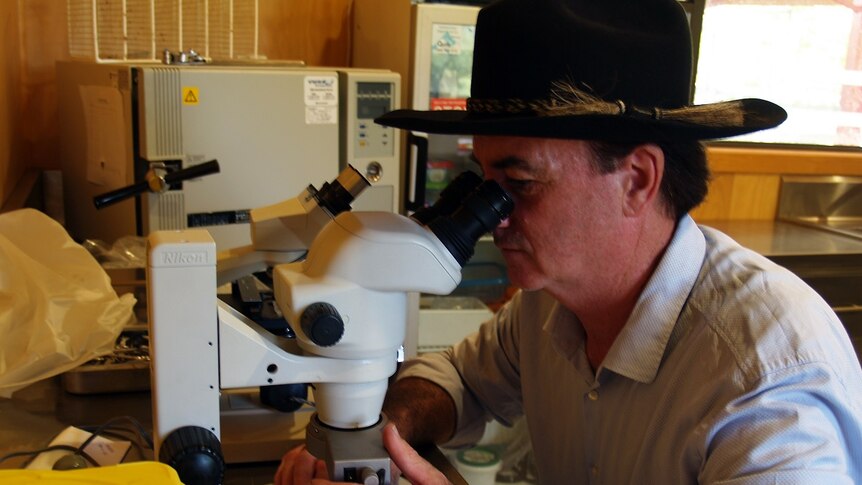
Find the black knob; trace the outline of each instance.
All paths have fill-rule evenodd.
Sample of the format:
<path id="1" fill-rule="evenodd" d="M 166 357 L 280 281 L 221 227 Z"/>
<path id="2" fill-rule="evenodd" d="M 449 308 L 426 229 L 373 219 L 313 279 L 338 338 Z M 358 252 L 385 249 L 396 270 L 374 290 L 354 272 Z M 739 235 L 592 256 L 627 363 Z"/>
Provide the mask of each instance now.
<path id="1" fill-rule="evenodd" d="M 159 451 L 159 460 L 169 465 L 176 470 L 182 483 L 190 485 L 201 485 L 222 484 L 224 477 L 225 464 L 219 441 L 215 434 L 204 428 L 193 426 L 185 426 L 172 431 L 165 439 Z"/>
<path id="2" fill-rule="evenodd" d="M 322 347 L 328 347 L 334 345 L 340 340 L 344 333 L 344 325 L 343 321 L 335 307 L 330 304 L 323 302 L 317 302 L 308 306 L 302 314 L 300 321 L 301 326 L 304 332 L 309 339 L 316 344 Z"/>

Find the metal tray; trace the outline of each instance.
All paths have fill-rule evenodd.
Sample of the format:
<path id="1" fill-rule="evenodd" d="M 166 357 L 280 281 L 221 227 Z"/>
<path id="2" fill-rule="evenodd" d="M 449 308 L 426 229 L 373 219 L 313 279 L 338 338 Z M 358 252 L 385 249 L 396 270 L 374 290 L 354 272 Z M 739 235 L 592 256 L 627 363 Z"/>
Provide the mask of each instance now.
<path id="1" fill-rule="evenodd" d="M 113 353 L 90 361 L 62 375 L 62 384 L 65 391 L 75 394 L 91 394 L 142 391 L 150 390 L 150 366 L 148 336 L 145 325 L 136 325 L 126 329 L 119 336 Z"/>

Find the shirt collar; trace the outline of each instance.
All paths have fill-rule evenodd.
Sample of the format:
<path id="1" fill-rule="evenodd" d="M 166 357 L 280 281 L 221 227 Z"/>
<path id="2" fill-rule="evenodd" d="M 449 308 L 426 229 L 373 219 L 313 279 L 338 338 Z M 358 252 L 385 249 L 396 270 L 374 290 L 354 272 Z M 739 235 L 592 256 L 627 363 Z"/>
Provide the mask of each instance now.
<path id="1" fill-rule="evenodd" d="M 640 296 L 627 322 L 606 356 L 601 367 L 640 382 L 649 383 L 655 379 L 669 339 L 676 322 L 699 275 L 705 254 L 705 237 L 692 219 L 687 214 L 679 222 L 670 243 L 657 267 Z"/>

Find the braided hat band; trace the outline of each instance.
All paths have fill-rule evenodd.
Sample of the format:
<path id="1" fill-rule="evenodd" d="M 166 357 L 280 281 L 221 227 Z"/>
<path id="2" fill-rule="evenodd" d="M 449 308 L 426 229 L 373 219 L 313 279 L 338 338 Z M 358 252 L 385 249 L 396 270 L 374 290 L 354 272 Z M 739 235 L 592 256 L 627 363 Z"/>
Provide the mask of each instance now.
<path id="1" fill-rule="evenodd" d="M 507 99 L 484 99 L 468 98 L 466 104 L 467 112 L 489 115 L 507 115 L 530 114 L 541 116 L 603 115 L 658 120 L 670 120 L 685 123 L 732 127 L 754 121 L 760 112 L 746 107 L 746 100 L 737 100 L 705 105 L 686 106 L 678 108 L 639 107 L 626 104 L 623 100 L 605 101 L 566 82 L 556 82 L 550 92 L 551 98 L 539 100 Z"/>

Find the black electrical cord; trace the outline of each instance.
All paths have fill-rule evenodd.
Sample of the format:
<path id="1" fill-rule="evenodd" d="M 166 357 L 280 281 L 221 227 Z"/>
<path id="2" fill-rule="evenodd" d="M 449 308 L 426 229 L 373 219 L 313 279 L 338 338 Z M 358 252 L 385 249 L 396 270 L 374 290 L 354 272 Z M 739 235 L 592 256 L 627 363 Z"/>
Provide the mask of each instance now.
<path id="1" fill-rule="evenodd" d="M 23 456 L 27 456 L 31 457 L 20 466 L 24 468 L 29 465 L 40 453 L 61 450 L 70 451 L 74 454 L 79 454 L 94 466 L 99 466 L 97 462 L 87 453 L 80 450 L 76 447 L 68 445 L 54 445 L 35 450 L 29 450 L 13 452 L 0 457 L 0 463 L 9 459 Z"/>
<path id="2" fill-rule="evenodd" d="M 81 427 L 92 434 L 78 447 L 81 450 L 85 449 L 90 443 L 107 430 L 125 429 L 114 425 L 118 422 L 125 421 L 133 425 L 137 433 L 144 441 L 147 447 L 151 450 L 154 446 L 153 441 L 150 435 L 139 421 L 130 416 L 119 416 L 110 419 L 104 423 L 95 427 L 89 426 Z"/>
<path id="3" fill-rule="evenodd" d="M 39 449 L 13 452 L 0 457 L 0 463 L 12 458 L 24 456 L 31 457 L 23 463 L 21 468 L 26 468 L 40 453 L 59 450 L 70 451 L 74 454 L 82 456 L 91 465 L 95 467 L 99 466 L 98 462 L 84 450 L 98 437 L 109 435 L 117 436 L 123 439 L 129 439 L 129 437 L 117 432 L 122 431 L 134 434 L 142 440 L 145 446 L 141 446 L 135 438 L 129 440 L 143 457 L 143 448 L 154 449 L 152 437 L 138 420 L 130 416 L 119 416 L 97 426 L 83 426 L 79 428 L 92 434 L 78 446 L 62 445 L 54 445 Z M 133 425 L 132 429 L 116 425 L 124 421 Z"/>

